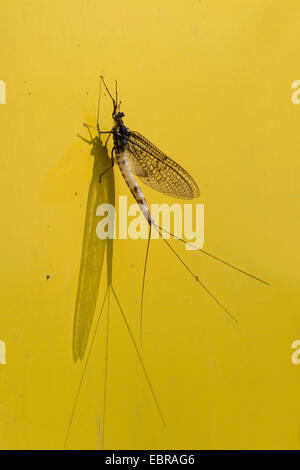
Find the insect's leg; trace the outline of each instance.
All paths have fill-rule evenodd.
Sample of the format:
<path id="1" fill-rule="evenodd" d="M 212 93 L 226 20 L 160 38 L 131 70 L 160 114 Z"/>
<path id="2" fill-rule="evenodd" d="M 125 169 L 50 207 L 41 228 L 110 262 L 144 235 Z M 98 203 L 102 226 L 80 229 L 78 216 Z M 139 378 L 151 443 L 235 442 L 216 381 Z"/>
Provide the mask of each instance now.
<path id="1" fill-rule="evenodd" d="M 108 142 L 111 135 L 110 133 L 107 138 L 105 143 L 105 147 L 106 147 Z"/>
<path id="2" fill-rule="evenodd" d="M 112 169 L 114 165 L 114 160 L 112 156 L 111 162 L 111 166 L 108 167 L 105 171 L 101 173 L 99 179 L 99 183 L 101 183 L 102 179 L 102 178 L 104 175 L 105 174 L 110 170 Z M 112 155 L 113 153 L 114 148 L 112 151 Z"/>
<path id="3" fill-rule="evenodd" d="M 114 161 L 114 154 L 116 150 L 116 147 L 113 147 L 111 151 L 111 156 L 113 163 Z"/>
<path id="4" fill-rule="evenodd" d="M 95 130 L 101 134 L 101 133 L 104 134 L 108 134 L 112 133 L 111 129 L 110 131 L 101 131 L 95 127 L 86 123 L 83 123 L 83 126 L 87 128 L 91 128 Z"/>
<path id="5" fill-rule="evenodd" d="M 102 179 L 102 178 L 107 172 L 113 168 L 114 164 L 114 163 L 113 161 L 112 165 L 103 172 L 101 174 L 99 178 L 99 183 L 101 183 Z"/>

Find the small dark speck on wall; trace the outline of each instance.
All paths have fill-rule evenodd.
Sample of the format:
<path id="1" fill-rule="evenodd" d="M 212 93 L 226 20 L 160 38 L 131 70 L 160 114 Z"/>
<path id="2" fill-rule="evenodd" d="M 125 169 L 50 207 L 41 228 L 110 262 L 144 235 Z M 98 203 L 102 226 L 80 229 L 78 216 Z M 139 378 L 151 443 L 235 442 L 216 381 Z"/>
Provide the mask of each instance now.
<path id="1" fill-rule="evenodd" d="M 47 275 L 46 278 L 48 281 L 50 279 L 50 275 Z"/>
<path id="2" fill-rule="evenodd" d="M 75 192 L 75 196 L 77 196 L 77 192 Z"/>

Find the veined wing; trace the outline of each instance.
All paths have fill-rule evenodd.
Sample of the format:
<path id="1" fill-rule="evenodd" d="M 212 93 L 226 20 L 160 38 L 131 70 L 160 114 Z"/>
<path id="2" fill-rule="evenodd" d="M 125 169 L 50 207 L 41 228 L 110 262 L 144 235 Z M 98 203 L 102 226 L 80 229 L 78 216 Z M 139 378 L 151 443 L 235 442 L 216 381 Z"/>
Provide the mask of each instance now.
<path id="1" fill-rule="evenodd" d="M 156 190 L 170 196 L 185 199 L 192 199 L 198 197 L 200 193 L 196 183 L 189 173 L 173 160 L 162 152 L 142 135 L 135 131 L 130 131 L 130 135 L 128 141 L 128 160 L 134 174 L 144 183 Z"/>

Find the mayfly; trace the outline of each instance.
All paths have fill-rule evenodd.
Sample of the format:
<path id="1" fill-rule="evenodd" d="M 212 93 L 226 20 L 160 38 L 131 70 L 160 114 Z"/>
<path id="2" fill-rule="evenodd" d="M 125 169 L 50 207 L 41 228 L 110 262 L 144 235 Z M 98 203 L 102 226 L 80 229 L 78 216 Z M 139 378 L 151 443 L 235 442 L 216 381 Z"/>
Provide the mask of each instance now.
<path id="1" fill-rule="evenodd" d="M 152 226 L 156 230 L 178 259 L 207 293 L 232 320 L 237 320 L 187 265 L 163 236 L 163 231 L 184 243 L 191 244 L 158 226 L 154 221 L 143 193 L 137 181 L 136 176 L 144 183 L 154 189 L 169 196 L 182 199 L 193 199 L 198 197 L 200 193 L 197 184 L 189 173 L 177 163 L 160 150 L 139 132 L 130 130 L 124 123 L 124 113 L 120 111 L 121 102 L 118 98 L 117 81 L 115 91 L 115 97 L 113 97 L 104 80 L 102 75 L 101 80 L 113 104 L 112 117 L 115 125 L 108 131 L 100 131 L 99 124 L 96 129 L 99 133 L 113 135 L 112 165 L 100 176 L 100 182 L 103 174 L 111 169 L 116 162 L 127 185 L 149 225 L 149 233 L 143 279 L 141 301 L 140 332 L 140 339 L 142 335 L 142 322 L 143 300 L 146 270 Z M 244 274 L 268 285 L 268 283 L 257 277 L 221 259 L 202 249 L 197 248 L 199 251 Z M 87 124 L 83 124 L 87 127 L 94 127 Z"/>
<path id="2" fill-rule="evenodd" d="M 141 181 L 156 190 L 169 196 L 184 199 L 192 199 L 198 197 L 200 193 L 197 184 L 187 171 L 161 151 L 153 144 L 139 133 L 131 130 L 124 124 L 124 113 L 120 111 L 120 105 L 116 82 L 115 97 L 113 97 L 101 76 L 100 84 L 103 83 L 113 103 L 113 110 L 112 117 L 115 125 L 108 131 L 100 131 L 99 116 L 101 89 L 99 93 L 97 123 L 97 128 L 84 123 L 85 127 L 95 129 L 98 133 L 100 142 L 100 134 L 108 134 L 105 149 L 109 138 L 113 135 L 113 143 L 111 165 L 99 175 L 99 183 L 104 174 L 110 170 L 116 162 L 124 179 L 147 222 L 149 227 L 149 232 L 142 286 L 140 320 L 140 341 L 142 337 L 142 324 L 143 302 L 146 271 L 152 227 L 156 230 L 167 245 L 189 273 L 214 301 L 232 320 L 237 321 L 234 317 L 181 258 L 162 234 L 165 233 L 182 242 L 191 245 L 188 241 L 178 237 L 156 224 L 152 217 L 144 195 L 135 177 L 137 176 Z M 65 443 L 65 449 L 67 444 L 85 372 L 105 301 L 107 297 L 109 303 L 109 293 L 111 289 L 125 323 L 140 362 L 142 369 L 163 424 L 165 423 L 161 410 L 142 359 L 141 353 L 138 347 L 112 284 L 111 271 L 111 256 L 108 280 L 108 285 L 98 318 L 89 349 L 69 422 Z M 192 245 L 194 249 L 264 284 L 269 284 L 257 277 L 204 250 Z M 90 329 L 90 325 L 86 325 L 85 340 L 80 346 L 80 358 L 83 358 L 88 336 Z M 108 349 L 109 309 L 108 308 L 106 352 L 107 357 Z M 107 358 L 106 359 L 104 395 L 106 398 Z M 104 398 L 103 415 L 103 431 L 104 429 L 105 402 Z M 75 340 L 76 358 L 78 357 L 77 342 Z M 112 245 L 109 251 L 112 255 Z"/>

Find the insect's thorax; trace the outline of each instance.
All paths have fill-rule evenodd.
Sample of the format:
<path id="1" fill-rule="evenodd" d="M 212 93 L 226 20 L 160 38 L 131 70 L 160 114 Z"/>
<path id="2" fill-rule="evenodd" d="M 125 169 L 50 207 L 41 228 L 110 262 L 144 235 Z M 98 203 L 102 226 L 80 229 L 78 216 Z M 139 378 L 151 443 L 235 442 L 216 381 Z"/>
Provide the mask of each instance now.
<path id="1" fill-rule="evenodd" d="M 115 121 L 115 125 L 113 128 L 113 133 L 114 145 L 117 153 L 123 151 L 127 148 L 128 143 L 128 139 L 130 135 L 130 131 L 129 130 L 124 124 L 122 119 L 119 119 Z"/>

